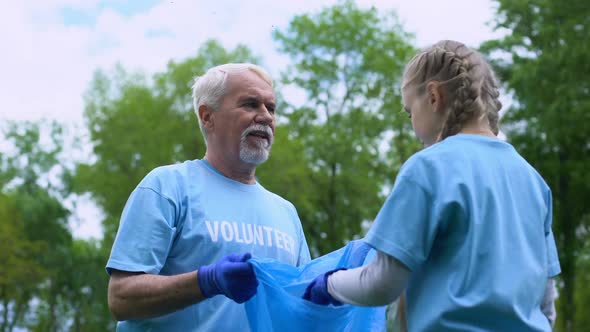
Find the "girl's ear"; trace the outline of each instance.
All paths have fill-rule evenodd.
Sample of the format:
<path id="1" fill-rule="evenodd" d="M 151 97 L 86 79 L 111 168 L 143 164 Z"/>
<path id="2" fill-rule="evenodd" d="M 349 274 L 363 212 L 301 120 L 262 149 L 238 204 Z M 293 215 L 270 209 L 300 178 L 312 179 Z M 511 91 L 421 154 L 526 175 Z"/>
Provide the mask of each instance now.
<path id="1" fill-rule="evenodd" d="M 431 106 L 434 112 L 442 112 L 444 109 L 444 98 L 443 89 L 439 82 L 435 81 L 432 81 L 426 84 L 426 91 L 428 95 L 428 102 Z"/>

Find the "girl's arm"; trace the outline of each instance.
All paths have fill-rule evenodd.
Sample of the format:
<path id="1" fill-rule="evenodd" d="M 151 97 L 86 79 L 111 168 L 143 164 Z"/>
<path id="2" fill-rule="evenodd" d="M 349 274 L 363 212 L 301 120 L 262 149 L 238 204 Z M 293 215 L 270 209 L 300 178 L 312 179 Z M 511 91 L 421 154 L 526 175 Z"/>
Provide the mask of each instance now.
<path id="1" fill-rule="evenodd" d="M 543 299 L 541 305 L 541 309 L 543 313 L 547 318 L 552 326 L 554 326 L 556 319 L 557 314 L 555 308 L 554 302 L 557 292 L 554 279 L 550 278 L 547 281 L 547 282 Z"/>
<path id="2" fill-rule="evenodd" d="M 389 304 L 396 300 L 405 288 L 411 273 L 403 264 L 393 257 L 378 251 L 377 256 L 371 263 L 365 266 L 349 270 L 338 271 L 330 275 L 327 282 L 329 294 L 335 299 L 341 302 L 362 306 L 380 306 Z"/>

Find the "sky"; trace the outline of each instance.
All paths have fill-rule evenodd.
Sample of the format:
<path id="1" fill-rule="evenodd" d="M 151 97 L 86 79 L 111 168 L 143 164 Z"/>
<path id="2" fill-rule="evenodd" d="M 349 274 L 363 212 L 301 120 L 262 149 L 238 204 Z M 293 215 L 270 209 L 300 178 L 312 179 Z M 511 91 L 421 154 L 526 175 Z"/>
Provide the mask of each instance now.
<path id="1" fill-rule="evenodd" d="M 5 2 L 0 13 L 0 39 L 3 45 L 0 55 L 0 121 L 54 119 L 71 126 L 82 126 L 83 96 L 95 71 L 99 69 L 111 70 L 117 62 L 130 71 L 138 70 L 148 74 L 164 70 L 169 60 L 181 60 L 196 54 L 199 47 L 206 40 L 214 38 L 230 49 L 241 43 L 249 46 L 263 61 L 263 65 L 273 74 L 277 74 L 286 68 L 289 60 L 277 52 L 277 44 L 272 41 L 272 29 L 284 29 L 294 15 L 317 12 L 323 8 L 335 4 L 336 0 L 292 0 L 282 1 L 260 0 L 165 0 L 22 0 Z M 383 12 L 395 10 L 404 29 L 415 35 L 415 46 L 422 47 L 442 39 L 454 39 L 476 47 L 483 41 L 501 36 L 501 32 L 494 32 L 489 24 L 493 17 L 494 3 L 490 0 L 357 0 L 358 5 L 364 8 L 372 6 Z M 71 221 L 74 235 L 81 238 L 101 238 L 100 212 L 87 197 L 82 197 Z M 0 141 L 0 153 L 3 145 Z"/>

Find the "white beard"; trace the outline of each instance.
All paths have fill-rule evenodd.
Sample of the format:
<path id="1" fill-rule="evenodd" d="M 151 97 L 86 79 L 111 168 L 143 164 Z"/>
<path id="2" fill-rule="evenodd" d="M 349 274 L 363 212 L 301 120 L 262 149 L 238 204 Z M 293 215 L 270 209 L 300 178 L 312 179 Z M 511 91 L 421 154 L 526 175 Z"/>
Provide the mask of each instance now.
<path id="1" fill-rule="evenodd" d="M 268 159 L 269 155 L 269 148 L 259 147 L 253 147 L 249 146 L 249 143 L 242 141 L 240 144 L 240 160 L 246 163 L 255 164 L 253 165 L 258 165 L 264 162 Z"/>
<path id="2" fill-rule="evenodd" d="M 272 133 L 269 128 L 262 126 L 258 125 L 254 125 L 254 126 L 247 128 L 242 135 L 240 143 L 240 160 L 247 163 L 258 165 L 264 162 L 268 159 L 270 153 L 270 149 L 272 145 L 273 139 Z M 248 137 L 247 133 L 255 129 L 267 131 L 269 134 L 269 140 L 258 140 L 254 143 L 248 141 Z"/>

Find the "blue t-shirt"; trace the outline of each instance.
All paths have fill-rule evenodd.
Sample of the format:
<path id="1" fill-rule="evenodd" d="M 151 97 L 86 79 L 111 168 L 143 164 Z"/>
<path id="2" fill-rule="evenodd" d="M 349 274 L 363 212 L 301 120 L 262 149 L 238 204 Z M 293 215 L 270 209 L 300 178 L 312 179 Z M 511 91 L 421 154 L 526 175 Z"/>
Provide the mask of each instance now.
<path id="1" fill-rule="evenodd" d="M 250 252 L 254 257 L 271 258 L 290 265 L 301 265 L 310 262 L 310 254 L 295 207 L 288 201 L 266 190 L 258 183 L 251 185 L 241 183 L 225 177 L 204 160 L 196 160 L 157 168 L 148 174 L 131 194 L 122 214 L 119 228 L 107 266 L 107 272 L 113 269 L 162 275 L 174 275 L 194 271 L 201 266 L 213 263 L 228 254 Z M 236 330 L 245 331 L 249 329 L 244 307 L 223 296 L 219 295 L 173 313 L 152 319 L 122 321 L 118 323 L 117 331 L 225 331 Z"/>
<path id="2" fill-rule="evenodd" d="M 413 272 L 407 290 L 407 319 L 409 331 L 551 331 L 550 325 L 540 308 L 547 280 L 561 272 L 551 226 L 552 220 L 552 200 L 550 190 L 540 175 L 508 143 L 484 136 L 460 134 L 448 138 L 412 156 L 400 170 L 393 189 L 366 237 L 366 241 L 377 249 L 397 258 Z"/>

